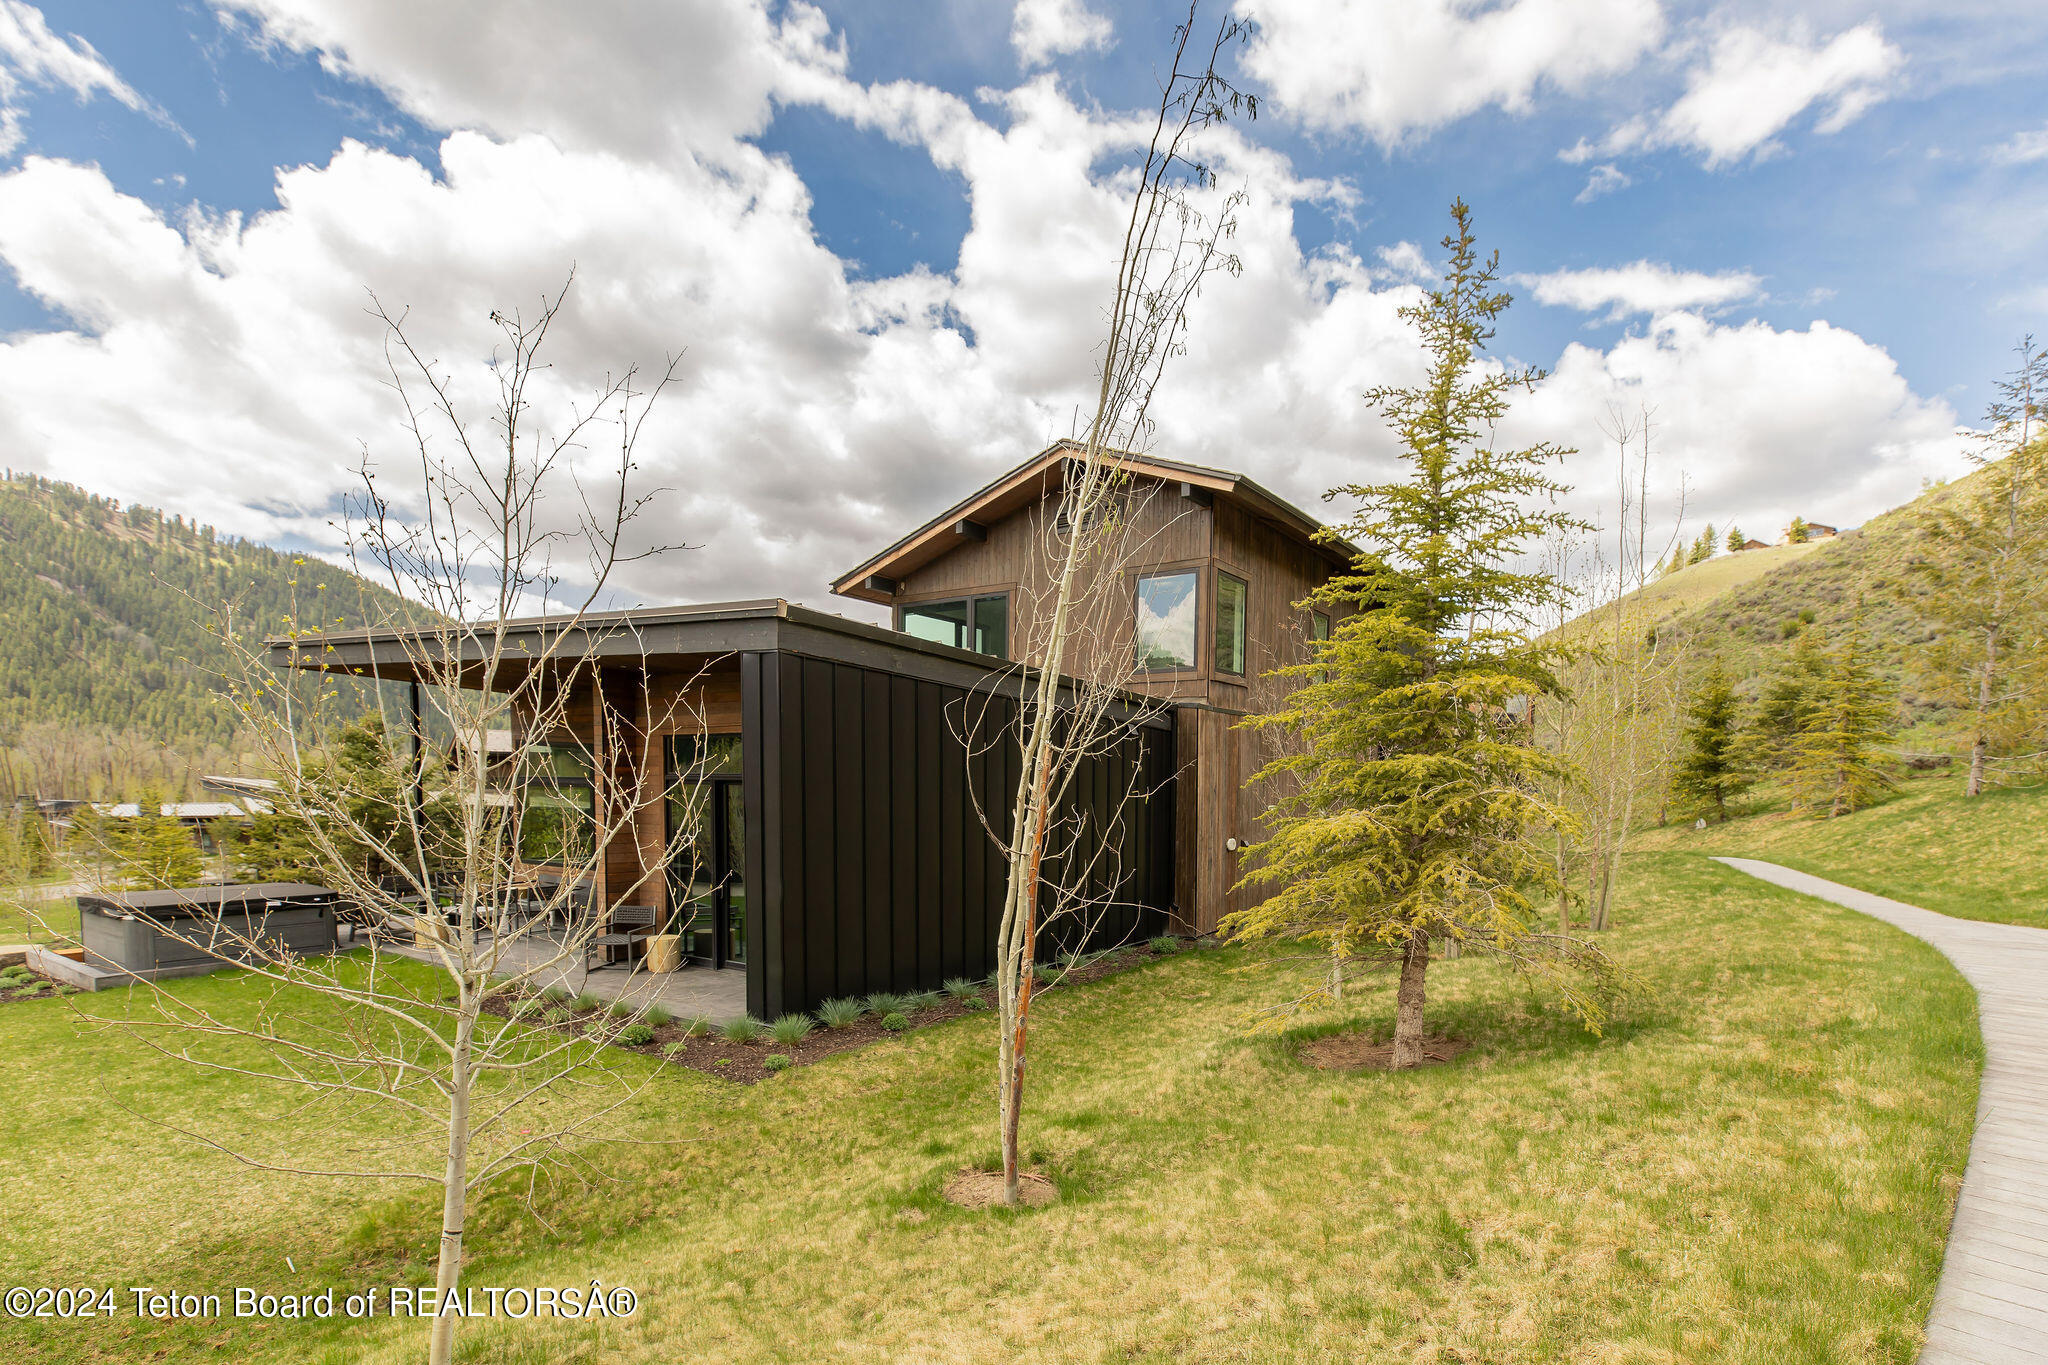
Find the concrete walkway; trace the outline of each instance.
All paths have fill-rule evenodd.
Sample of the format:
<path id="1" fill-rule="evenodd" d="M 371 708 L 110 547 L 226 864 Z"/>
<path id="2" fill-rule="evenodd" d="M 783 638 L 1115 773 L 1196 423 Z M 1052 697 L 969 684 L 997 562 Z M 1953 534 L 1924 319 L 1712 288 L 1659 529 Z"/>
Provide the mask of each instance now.
<path id="1" fill-rule="evenodd" d="M 625 998 L 639 1004 L 659 1002 L 681 1018 L 703 1017 L 718 1025 L 746 1014 L 746 972 L 741 968 L 714 969 L 693 964 L 673 973 L 648 974 L 637 963 L 602 966 L 586 972 L 579 961 L 568 961 L 548 969 L 534 980 L 536 986 L 560 985 L 578 994 L 586 990 L 609 1002 Z M 529 941 L 506 946 L 502 975 L 532 967 L 556 955 L 553 943 Z M 439 961 L 428 947 L 386 942 L 382 950 L 426 962 Z"/>
<path id="2" fill-rule="evenodd" d="M 2048 1361 L 2048 930 L 1956 919 L 1765 862 L 1724 856 L 1716 861 L 1768 882 L 1884 920 L 1934 945 L 1954 963 L 1976 990 L 1986 1053 L 1974 1139 L 1926 1332 L 1920 1365 L 2020 1365 Z"/>

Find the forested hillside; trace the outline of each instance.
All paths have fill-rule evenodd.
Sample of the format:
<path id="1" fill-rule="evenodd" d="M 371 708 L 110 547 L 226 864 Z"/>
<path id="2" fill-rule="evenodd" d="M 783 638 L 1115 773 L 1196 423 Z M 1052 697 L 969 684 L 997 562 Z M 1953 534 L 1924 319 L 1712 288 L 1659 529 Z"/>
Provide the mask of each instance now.
<path id="1" fill-rule="evenodd" d="M 328 566 L 295 566 L 291 556 L 146 507 L 128 506 L 42 477 L 10 473 L 0 485 L 0 743 L 31 766 L 59 762 L 52 774 L 18 776 L 9 786 L 38 787 L 102 769 L 94 787 L 122 787 L 117 768 L 143 769 L 141 780 L 160 781 L 176 772 L 163 750 L 220 755 L 211 762 L 230 762 L 236 727 L 232 713 L 212 696 L 219 670 L 231 663 L 225 647 L 207 632 L 211 606 L 234 601 L 238 618 L 262 633 L 282 629 L 291 609 L 292 578 L 301 571 L 330 586 L 321 595 L 326 617 L 359 615 L 357 586 L 347 573 Z"/>

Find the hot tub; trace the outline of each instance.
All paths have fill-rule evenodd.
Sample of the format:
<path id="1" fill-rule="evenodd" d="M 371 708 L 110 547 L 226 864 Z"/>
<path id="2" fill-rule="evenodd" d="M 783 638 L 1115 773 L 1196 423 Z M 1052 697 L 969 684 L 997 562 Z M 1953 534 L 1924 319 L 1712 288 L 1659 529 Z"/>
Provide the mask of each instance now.
<path id="1" fill-rule="evenodd" d="M 337 893 L 325 887 L 296 883 L 260 883 L 107 894 L 81 894 L 78 900 L 85 965 L 126 978 L 154 979 L 206 973 L 233 965 L 248 955 L 248 938 L 280 943 L 297 956 L 335 951 Z"/>

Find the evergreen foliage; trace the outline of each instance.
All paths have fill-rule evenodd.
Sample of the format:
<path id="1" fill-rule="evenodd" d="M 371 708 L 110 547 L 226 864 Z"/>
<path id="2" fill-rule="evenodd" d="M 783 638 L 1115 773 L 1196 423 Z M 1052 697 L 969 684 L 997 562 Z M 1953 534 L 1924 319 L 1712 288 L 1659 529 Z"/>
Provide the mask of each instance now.
<path id="1" fill-rule="evenodd" d="M 1251 881 L 1276 888 L 1261 904 L 1226 917 L 1223 930 L 1239 940 L 1282 937 L 1325 943 L 1340 956 L 1393 955 L 1402 961 L 1393 1066 L 1419 1062 L 1426 967 L 1432 938 L 1491 949 L 1561 982 L 1567 1004 L 1592 1026 L 1602 1017 L 1599 999 L 1561 963 L 1603 967 L 1606 959 L 1582 946 L 1536 934 L 1533 897 L 1555 892 L 1556 870 L 1533 842 L 1532 831 L 1569 823 L 1569 816 L 1539 793 L 1559 777 L 1563 761 L 1535 746 L 1514 705 L 1558 692 L 1551 649 L 1531 642 L 1531 617 L 1564 591 L 1555 578 L 1515 567 L 1529 544 L 1575 523 L 1547 505 L 1563 490 L 1546 469 L 1566 452 L 1548 444 L 1506 451 L 1489 440 L 1515 388 L 1533 383 L 1537 373 L 1482 367 L 1481 357 L 1510 296 L 1494 289 L 1498 255 L 1479 260 L 1466 204 L 1455 203 L 1445 284 L 1401 313 L 1416 328 L 1429 360 L 1429 376 L 1414 388 L 1378 388 L 1367 395 L 1402 441 L 1406 481 L 1334 489 L 1361 504 L 1340 533 L 1367 550 L 1353 572 L 1325 584 L 1308 602 L 1344 613 L 1311 662 L 1279 671 L 1296 685 L 1273 710 L 1247 723 L 1291 730 L 1300 741 L 1259 775 L 1285 793 L 1270 811 L 1272 835 L 1252 849 Z"/>
<path id="2" fill-rule="evenodd" d="M 1744 548 L 1747 538 L 1739 528 L 1731 526 L 1727 534 L 1725 546 L 1728 552 L 1733 553 L 1740 552 Z"/>
<path id="3" fill-rule="evenodd" d="M 1842 645 L 1817 651 L 1822 665 L 1806 700 L 1800 734 L 1792 750 L 1791 779 L 1795 802 L 1802 808 L 1824 812 L 1830 818 L 1864 808 L 1897 785 L 1881 748 L 1896 729 L 1897 705 L 1894 689 L 1874 667 L 1858 632 L 1851 631 Z"/>
<path id="4" fill-rule="evenodd" d="M 177 818 L 164 813 L 161 794 L 147 790 L 139 795 L 136 815 L 103 815 L 83 807 L 74 829 L 74 839 L 83 837 L 82 849 L 105 869 L 107 881 L 124 889 L 147 890 L 189 887 L 199 884 L 206 870 L 205 860 L 187 827 Z"/>
<path id="5" fill-rule="evenodd" d="M 1687 564 L 1698 564 L 1714 558 L 1717 548 L 1717 543 L 1714 527 L 1709 523 L 1695 541 L 1686 560 Z"/>
<path id="6" fill-rule="evenodd" d="M 1803 517 L 1795 516 L 1787 527 L 1786 538 L 1789 543 L 1799 544 L 1808 542 L 1810 535 L 1809 527 Z"/>
<path id="7" fill-rule="evenodd" d="M 282 632 L 291 625 L 295 601 L 317 600 L 329 627 L 361 617 L 364 595 L 381 610 L 397 600 L 340 569 L 324 565 L 295 584 L 307 567 L 287 555 L 142 506 L 128 506 L 40 476 L 11 473 L 0 484 L 0 735 L 7 744 L 29 723 L 51 722 L 145 732 L 161 743 L 231 743 L 239 727 L 233 708 L 215 703 L 219 672 L 233 665 L 228 650 L 207 629 L 229 602 L 246 630 Z"/>
<path id="8" fill-rule="evenodd" d="M 1740 729 L 1740 706 L 1732 679 L 1723 663 L 1717 656 L 1702 674 L 1687 705 L 1685 724 L 1672 778 L 1673 793 L 1683 811 L 1722 822 L 1728 818 L 1728 802 L 1753 785 L 1753 772 L 1745 736 Z"/>

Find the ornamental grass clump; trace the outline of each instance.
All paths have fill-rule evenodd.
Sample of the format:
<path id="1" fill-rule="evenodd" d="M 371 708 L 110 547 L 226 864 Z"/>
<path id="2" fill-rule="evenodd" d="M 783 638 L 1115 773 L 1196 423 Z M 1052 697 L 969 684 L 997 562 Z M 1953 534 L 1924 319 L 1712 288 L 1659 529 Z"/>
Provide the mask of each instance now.
<path id="1" fill-rule="evenodd" d="M 955 976 L 947 979 L 943 984 L 945 994 L 955 1000 L 964 1000 L 979 996 L 982 989 L 981 983 L 968 978 Z"/>
<path id="2" fill-rule="evenodd" d="M 749 1044 L 759 1039 L 768 1027 L 764 1022 L 748 1014 L 729 1021 L 720 1029 L 720 1034 L 726 1041 L 738 1044 Z"/>
<path id="3" fill-rule="evenodd" d="M 866 1008 L 860 1000 L 852 998 L 836 998 L 827 1000 L 818 1006 L 815 1016 L 829 1029 L 839 1029 L 854 1023 L 866 1013 Z"/>
<path id="4" fill-rule="evenodd" d="M 867 1011 L 879 1017 L 885 1017 L 890 1014 L 900 1012 L 903 1008 L 904 996 L 889 992 L 875 992 L 864 998 Z"/>
<path id="5" fill-rule="evenodd" d="M 939 1004 L 942 998 L 938 991 L 921 991 L 905 995 L 902 999 L 900 1009 L 906 1015 L 912 1015 L 933 1008 Z"/>
<path id="6" fill-rule="evenodd" d="M 588 1013 L 598 1010 L 603 1003 L 602 998 L 592 991 L 585 990 L 576 996 L 569 1008 L 578 1013 Z"/>
<path id="7" fill-rule="evenodd" d="M 655 1028 L 664 1026 L 672 1022 L 675 1018 L 674 1012 L 660 1003 L 656 1003 L 649 1006 L 643 1016 L 644 1021 Z"/>
<path id="8" fill-rule="evenodd" d="M 792 1047 L 798 1044 L 814 1030 L 814 1022 L 808 1015 L 794 1013 L 781 1016 L 768 1028 L 768 1033 L 773 1042 L 781 1046 Z"/>
<path id="9" fill-rule="evenodd" d="M 762 1064 L 763 1070 L 771 1074 L 780 1072 L 788 1068 L 792 1063 L 792 1058 L 783 1054 L 768 1054 L 763 1060 Z"/>

